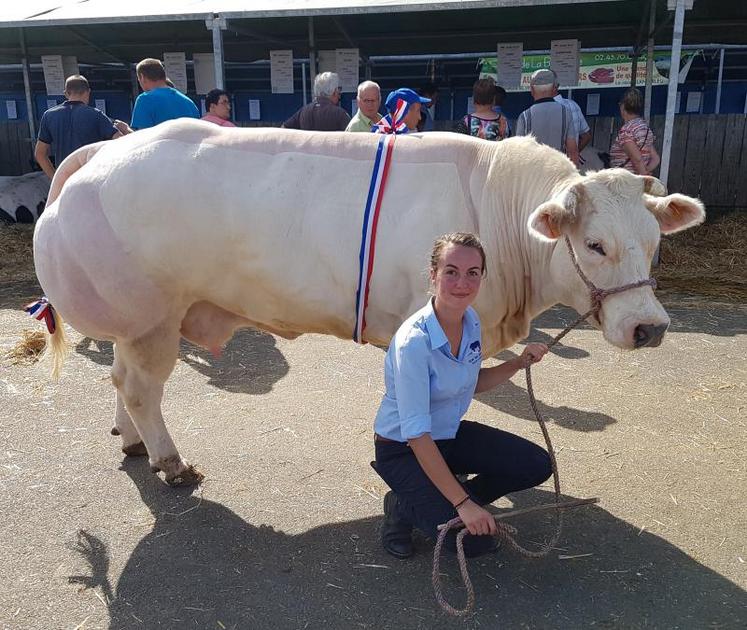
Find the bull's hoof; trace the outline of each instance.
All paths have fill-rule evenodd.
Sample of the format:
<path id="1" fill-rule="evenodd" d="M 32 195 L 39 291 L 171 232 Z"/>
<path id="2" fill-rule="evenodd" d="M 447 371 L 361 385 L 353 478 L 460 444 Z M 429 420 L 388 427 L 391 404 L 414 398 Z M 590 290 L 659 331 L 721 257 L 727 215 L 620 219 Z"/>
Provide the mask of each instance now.
<path id="1" fill-rule="evenodd" d="M 140 442 L 126 446 L 122 448 L 122 452 L 126 455 L 132 457 L 148 456 L 147 448 L 141 440 Z"/>
<path id="2" fill-rule="evenodd" d="M 170 476 L 167 475 L 165 479 L 167 484 L 173 487 L 177 487 L 195 485 L 199 485 L 204 479 L 204 475 L 193 466 L 189 465 L 186 469 L 174 475 Z"/>
<path id="3" fill-rule="evenodd" d="M 118 428 L 115 426 L 113 426 L 110 431 L 111 435 L 116 436 L 120 436 L 120 432 Z"/>

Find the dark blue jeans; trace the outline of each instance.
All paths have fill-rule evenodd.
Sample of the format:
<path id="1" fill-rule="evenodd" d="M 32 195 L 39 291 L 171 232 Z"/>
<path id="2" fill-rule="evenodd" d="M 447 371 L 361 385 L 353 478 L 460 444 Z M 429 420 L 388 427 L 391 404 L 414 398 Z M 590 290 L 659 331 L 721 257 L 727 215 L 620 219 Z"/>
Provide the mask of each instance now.
<path id="1" fill-rule="evenodd" d="M 552 474 L 550 459 L 546 451 L 532 442 L 507 432 L 474 422 L 462 421 L 455 439 L 435 441 L 450 470 L 456 475 L 465 474 L 477 475 L 462 485 L 475 503 L 486 505 L 509 493 L 530 488 L 541 484 Z M 398 496 L 399 517 L 433 538 L 437 537 L 437 526 L 457 516 L 456 510 L 427 477 L 409 446 L 404 443 L 375 441 L 376 472 Z M 490 537 L 467 535 L 464 540 L 465 552 L 471 555 L 478 553 L 490 541 Z"/>

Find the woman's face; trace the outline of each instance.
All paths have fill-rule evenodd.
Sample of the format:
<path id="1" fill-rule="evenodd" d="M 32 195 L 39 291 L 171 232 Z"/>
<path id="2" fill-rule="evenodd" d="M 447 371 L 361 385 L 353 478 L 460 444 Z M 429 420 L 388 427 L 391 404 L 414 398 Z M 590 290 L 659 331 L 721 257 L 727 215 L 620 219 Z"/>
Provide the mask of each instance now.
<path id="1" fill-rule="evenodd" d="M 476 299 L 480 287 L 482 276 L 482 259 L 479 251 L 474 248 L 450 243 L 444 248 L 436 270 L 431 270 L 431 279 L 437 304 L 451 309 L 464 310 Z"/>

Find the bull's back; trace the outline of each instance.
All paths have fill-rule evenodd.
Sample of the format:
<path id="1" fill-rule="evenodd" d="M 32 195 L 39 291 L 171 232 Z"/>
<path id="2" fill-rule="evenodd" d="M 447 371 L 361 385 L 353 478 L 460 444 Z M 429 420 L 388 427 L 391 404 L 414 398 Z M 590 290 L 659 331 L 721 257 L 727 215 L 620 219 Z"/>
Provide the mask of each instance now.
<path id="1" fill-rule="evenodd" d="M 178 125 L 128 154 L 126 161 L 110 172 L 101 186 L 101 203 L 113 230 L 147 269 L 153 281 L 164 290 L 214 302 L 257 323 L 295 332 L 328 332 L 349 337 L 353 325 L 363 214 L 367 200 L 378 138 L 364 134 L 312 134 L 281 130 L 224 130 L 217 132 L 194 123 Z M 375 331 L 377 307 L 393 321 L 401 320 L 426 288 L 422 272 L 433 237 L 449 227 L 470 228 L 463 179 L 453 158 L 423 151 L 418 138 L 398 138 L 381 208 L 369 323 Z"/>

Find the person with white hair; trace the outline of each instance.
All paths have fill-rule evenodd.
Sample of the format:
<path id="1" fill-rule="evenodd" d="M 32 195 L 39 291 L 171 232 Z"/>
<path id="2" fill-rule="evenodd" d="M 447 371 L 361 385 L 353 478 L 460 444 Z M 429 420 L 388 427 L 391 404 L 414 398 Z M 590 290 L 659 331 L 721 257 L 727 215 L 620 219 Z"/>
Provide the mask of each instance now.
<path id="1" fill-rule="evenodd" d="M 350 117 L 345 110 L 339 106 L 342 93 L 339 76 L 335 73 L 329 72 L 324 72 L 317 75 L 314 82 L 314 101 L 304 106 L 283 123 L 284 128 L 320 131 L 344 131 L 350 121 Z"/>
<path id="2" fill-rule="evenodd" d="M 380 87 L 376 82 L 366 80 L 358 85 L 357 92 L 357 99 L 358 110 L 353 117 L 345 130 L 349 132 L 371 132 L 373 126 L 381 119 L 381 115 L 378 111 L 381 103 L 381 96 Z"/>
<path id="3" fill-rule="evenodd" d="M 532 106 L 521 113 L 517 120 L 516 129 L 516 136 L 533 135 L 538 142 L 552 147 L 566 154 L 575 165 L 579 165 L 578 134 L 571 110 L 560 102 L 555 101 L 553 97 L 556 92 L 557 78 L 555 72 L 549 69 L 539 69 L 532 74 L 530 80 L 530 89 L 534 102 Z"/>

